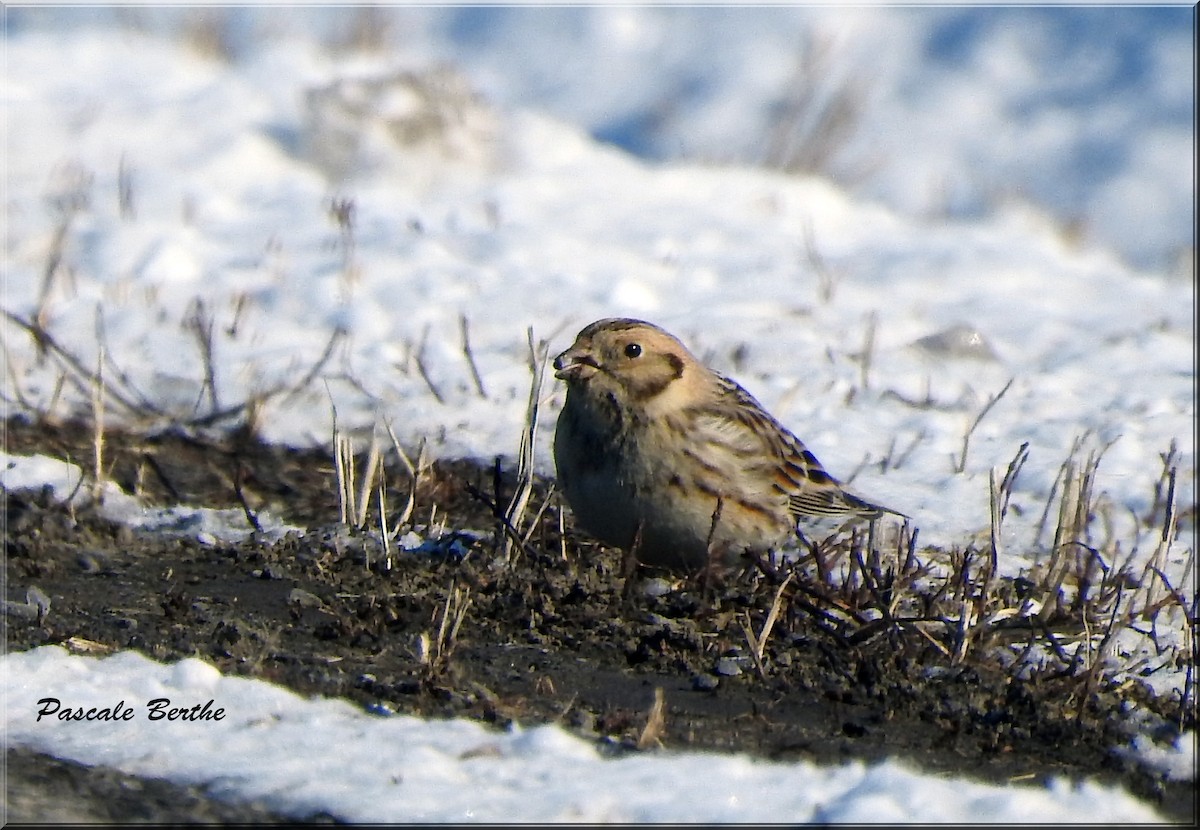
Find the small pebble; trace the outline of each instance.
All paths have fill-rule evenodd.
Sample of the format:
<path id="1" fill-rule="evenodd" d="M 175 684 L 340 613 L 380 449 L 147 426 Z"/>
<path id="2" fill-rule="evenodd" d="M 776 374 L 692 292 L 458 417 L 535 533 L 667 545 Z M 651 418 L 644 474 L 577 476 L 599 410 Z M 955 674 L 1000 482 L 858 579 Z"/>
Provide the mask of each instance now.
<path id="1" fill-rule="evenodd" d="M 43 620 L 50 610 L 51 602 L 50 598 L 42 590 L 35 586 L 27 588 L 26 597 L 27 602 L 36 608 L 36 614 L 39 621 Z"/>
<path id="2" fill-rule="evenodd" d="M 734 677 L 742 674 L 743 672 L 738 660 L 728 657 L 722 657 L 717 660 L 715 667 L 715 672 L 717 675 Z"/>
<path id="3" fill-rule="evenodd" d="M 596 726 L 596 719 L 594 714 L 585 710 L 573 710 L 569 717 L 569 723 L 581 731 L 589 733 L 594 733 L 597 731 Z"/>
<path id="4" fill-rule="evenodd" d="M 657 577 L 645 580 L 642 586 L 642 591 L 645 596 L 652 597 L 662 596 L 668 593 L 672 590 L 672 583 L 665 579 Z"/>
<path id="5" fill-rule="evenodd" d="M 317 596 L 300 588 L 294 588 L 289 594 L 288 599 L 289 603 L 294 603 L 306 608 L 319 608 L 323 606 L 323 601 Z"/>
<path id="6" fill-rule="evenodd" d="M 958 324 L 921 338 L 913 342 L 914 346 L 934 356 L 952 358 L 963 358 L 994 362 L 998 359 L 996 353 L 981 332 L 973 326 Z"/>

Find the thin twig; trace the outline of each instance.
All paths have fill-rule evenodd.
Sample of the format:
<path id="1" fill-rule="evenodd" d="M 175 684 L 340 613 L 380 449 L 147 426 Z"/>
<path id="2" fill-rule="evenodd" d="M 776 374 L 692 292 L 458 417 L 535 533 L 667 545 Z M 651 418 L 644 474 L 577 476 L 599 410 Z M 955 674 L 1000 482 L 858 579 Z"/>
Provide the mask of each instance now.
<path id="1" fill-rule="evenodd" d="M 529 366 L 532 377 L 524 427 L 522 431 L 518 454 L 517 486 L 503 518 L 514 530 L 522 524 L 532 490 L 535 461 L 536 436 L 539 423 L 539 412 L 541 393 L 550 345 L 545 340 L 535 344 L 532 326 L 527 331 L 530 362 Z M 503 556 L 508 562 L 511 554 L 511 543 L 506 540 Z"/>
<path id="2" fill-rule="evenodd" d="M 373 433 L 365 467 L 356 502 L 355 526 L 360 528 L 365 527 L 371 492 L 374 487 L 377 474 L 381 469 L 381 460 L 380 443 L 377 435 Z"/>
<path id="3" fill-rule="evenodd" d="M 475 360 L 469 339 L 468 322 L 466 314 L 460 313 L 459 318 L 463 352 L 468 363 L 474 385 L 480 397 L 484 399 L 488 398 L 483 381 Z"/>
<path id="4" fill-rule="evenodd" d="M 94 465 L 93 498 L 99 501 L 101 497 L 105 478 L 103 462 L 105 410 L 105 385 L 103 373 L 104 358 L 102 346 L 98 357 L 94 383 L 92 387 L 93 433 L 93 445 Z"/>
<path id="5" fill-rule="evenodd" d="M 384 553 L 385 571 L 390 572 L 393 566 L 391 540 L 391 532 L 388 528 L 386 498 L 386 475 L 381 467 L 377 492 L 377 501 L 379 512 L 380 530 Z"/>
<path id="6" fill-rule="evenodd" d="M 446 400 L 432 378 L 424 361 L 424 353 L 430 329 L 428 324 L 424 329 L 418 348 L 415 353 L 414 358 L 418 372 L 427 385 L 436 400 L 441 404 L 445 404 Z"/>
<path id="7" fill-rule="evenodd" d="M 1010 388 L 1016 377 L 1010 379 L 1000 391 L 987 402 L 966 431 L 963 438 L 961 457 L 954 471 L 961 474 L 965 469 L 970 437 L 983 419 Z"/>
<path id="8" fill-rule="evenodd" d="M 263 533 L 263 528 L 255 513 L 251 508 L 244 493 L 242 484 L 245 472 L 244 467 L 239 463 L 236 468 L 233 481 L 235 494 L 249 523 L 259 535 Z"/>
<path id="9" fill-rule="evenodd" d="M 28 321 L 5 309 L 5 316 L 31 335 L 40 349 L 54 353 L 73 374 L 69 378 L 84 395 L 90 397 L 92 385 L 99 381 L 96 374 L 84 366 L 80 359 L 63 347 L 47 330 L 37 323 Z M 130 412 L 137 414 L 142 412 L 141 408 L 109 385 L 106 389 L 106 397 Z"/>
<path id="10" fill-rule="evenodd" d="M 877 316 L 873 311 L 868 317 L 860 359 L 860 376 L 862 389 L 866 391 L 869 387 L 869 375 L 873 359 L 877 321 Z"/>
<path id="11" fill-rule="evenodd" d="M 810 266 L 817 276 L 818 298 L 822 304 L 827 304 L 833 299 L 839 276 L 829 268 L 816 243 L 815 232 L 811 217 L 806 217 L 802 225 L 806 258 Z"/>
<path id="12" fill-rule="evenodd" d="M 215 365 L 213 339 L 214 321 L 203 300 L 197 297 L 193 301 L 190 312 L 184 321 L 184 328 L 191 332 L 195 338 L 201 355 L 204 371 L 203 388 L 207 394 L 210 402 L 209 413 L 216 411 L 221 408 L 218 398 L 215 374 Z"/>

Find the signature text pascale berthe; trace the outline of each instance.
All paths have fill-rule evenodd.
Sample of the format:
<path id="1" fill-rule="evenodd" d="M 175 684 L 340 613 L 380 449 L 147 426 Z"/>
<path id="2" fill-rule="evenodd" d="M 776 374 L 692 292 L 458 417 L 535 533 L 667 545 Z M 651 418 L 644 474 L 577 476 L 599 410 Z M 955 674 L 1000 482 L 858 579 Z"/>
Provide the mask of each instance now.
<path id="1" fill-rule="evenodd" d="M 134 719 L 137 711 L 122 700 L 111 706 L 100 707 L 64 706 L 59 698 L 47 697 L 38 701 L 37 719 L 39 723 L 43 718 L 64 721 L 129 721 Z M 145 703 L 145 717 L 151 721 L 221 721 L 225 716 L 225 708 L 216 706 L 213 700 L 190 706 L 174 706 L 169 698 L 157 698 Z"/>

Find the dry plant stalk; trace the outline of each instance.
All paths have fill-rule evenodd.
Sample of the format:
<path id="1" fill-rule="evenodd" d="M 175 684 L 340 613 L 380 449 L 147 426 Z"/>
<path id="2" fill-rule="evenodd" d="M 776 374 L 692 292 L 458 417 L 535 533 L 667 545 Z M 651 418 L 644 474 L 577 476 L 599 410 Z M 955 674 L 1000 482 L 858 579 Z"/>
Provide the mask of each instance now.
<path id="1" fill-rule="evenodd" d="M 959 605 L 958 614 L 958 627 L 956 633 L 956 647 L 951 660 L 952 665 L 958 665 L 964 662 L 968 653 L 972 639 L 972 626 L 977 620 L 973 607 L 973 603 L 968 599 L 964 598 Z"/>
<path id="2" fill-rule="evenodd" d="M 378 482 L 382 488 L 383 472 L 381 444 L 377 433 L 373 432 L 361 480 L 358 475 L 353 443 L 350 437 L 342 434 L 338 425 L 336 406 L 331 403 L 334 459 L 341 522 L 359 528 L 366 527 L 371 495 Z"/>
<path id="3" fill-rule="evenodd" d="M 565 562 L 568 558 L 566 542 L 565 515 L 560 502 L 556 505 L 559 545 L 559 551 L 561 560 Z"/>
<path id="4" fill-rule="evenodd" d="M 355 494 L 353 483 L 355 477 L 354 468 L 354 457 L 352 443 L 349 438 L 340 434 L 335 427 L 334 436 L 334 457 L 339 499 L 340 515 L 340 521 L 344 524 L 350 524 L 352 516 L 356 514 L 357 510 L 354 502 Z"/>
<path id="5" fill-rule="evenodd" d="M 227 336 L 236 341 L 243 325 L 243 319 L 248 313 L 251 307 L 251 295 L 246 291 L 239 291 L 231 298 L 233 306 L 231 322 L 225 329 Z"/>
<path id="6" fill-rule="evenodd" d="M 423 438 L 418 446 L 417 460 L 415 465 L 410 459 L 403 449 L 390 423 L 385 420 L 385 427 L 392 441 L 397 454 L 409 475 L 410 479 L 410 487 L 405 506 L 395 523 L 396 528 L 401 527 L 408 523 L 415 508 L 415 497 L 421 479 L 431 465 L 426 458 L 426 443 Z"/>
<path id="7" fill-rule="evenodd" d="M 1077 478 L 1073 461 L 1069 460 L 1064 470 L 1063 485 L 1050 561 L 1040 582 L 1042 589 L 1038 618 L 1044 622 L 1057 610 L 1059 593 L 1068 570 L 1066 560 L 1066 539 L 1072 535 L 1071 527 L 1078 510 L 1081 480 Z"/>
<path id="8" fill-rule="evenodd" d="M 1030 442 L 1026 441 L 1021 444 L 1007 468 L 999 487 L 1002 498 L 999 515 L 1001 522 L 1007 512 L 1008 507 L 1016 481 L 1029 455 Z"/>
<path id="9" fill-rule="evenodd" d="M 868 98 L 866 80 L 857 76 L 846 76 L 833 70 L 837 60 L 834 37 L 819 33 L 804 39 L 798 51 L 793 78 L 785 93 L 779 115 L 770 127 L 764 159 L 766 166 L 789 172 L 835 174 L 834 178 L 858 179 L 868 173 L 871 165 L 853 172 L 835 162 L 858 126 Z"/>
<path id="10" fill-rule="evenodd" d="M 356 204 L 353 198 L 333 197 L 330 201 L 328 209 L 329 218 L 339 230 L 339 245 L 342 256 L 342 267 L 339 275 L 343 302 L 349 302 L 361 277 L 361 269 L 356 257 Z"/>
<path id="11" fill-rule="evenodd" d="M 419 374 L 425 382 L 433 396 L 439 403 L 444 405 L 446 401 L 444 396 L 433 380 L 424 359 L 425 349 L 427 343 L 430 326 L 426 324 L 420 342 L 413 356 L 414 361 Z"/>
<path id="12" fill-rule="evenodd" d="M 989 502 L 990 524 L 989 564 L 987 578 L 983 590 L 985 596 L 998 570 L 998 566 L 1001 556 L 1001 527 L 1003 511 L 1001 504 L 1002 495 L 1000 485 L 997 481 L 996 467 L 989 469 Z"/>
<path id="13" fill-rule="evenodd" d="M 487 399 L 487 393 L 472 350 L 469 338 L 469 325 L 465 313 L 460 313 L 459 318 L 463 352 L 468 364 L 473 382 L 480 398 Z"/>
<path id="14" fill-rule="evenodd" d="M 1089 524 L 1094 510 L 1093 492 L 1098 464 L 1109 444 L 1097 451 L 1091 450 L 1081 469 L 1077 473 L 1073 462 L 1068 466 L 1056 529 L 1050 569 L 1047 575 L 1052 589 L 1046 594 L 1039 618 L 1045 621 L 1051 616 L 1055 605 L 1048 602 L 1052 598 L 1057 599 L 1066 576 L 1073 571 L 1076 576 L 1077 590 L 1074 607 L 1082 610 L 1091 581 L 1091 568 L 1095 551 L 1090 542 Z"/>
<path id="15" fill-rule="evenodd" d="M 1010 379 L 996 395 L 990 398 L 964 433 L 961 456 L 954 468 L 955 473 L 964 473 L 968 453 L 970 437 L 983 419 L 1006 393 L 1015 381 L 1015 377 Z"/>
<path id="16" fill-rule="evenodd" d="M 818 297 L 821 303 L 827 305 L 832 301 L 840 276 L 829 268 L 816 243 L 815 232 L 811 218 L 807 217 L 802 225 L 806 259 L 810 267 L 817 277 Z"/>
<path id="17" fill-rule="evenodd" d="M 511 532 L 506 532 L 504 549 L 502 555 L 505 562 L 511 561 L 513 544 L 524 544 L 519 537 L 519 529 L 524 519 L 532 491 L 537 430 L 539 423 L 540 401 L 549 349 L 549 343 L 543 340 L 535 344 L 532 326 L 527 331 L 530 362 L 529 366 L 532 377 L 524 427 L 522 431 L 518 454 L 517 485 L 503 518 L 507 527 Z"/>
<path id="18" fill-rule="evenodd" d="M 50 354 L 63 368 L 62 381 L 69 381 L 85 400 L 90 400 L 94 384 L 98 382 L 96 373 L 88 369 L 80 358 L 61 345 L 48 331 L 37 323 L 26 320 L 8 310 L 4 310 L 5 317 L 26 331 L 33 339 L 40 353 Z M 136 416 L 143 412 L 143 407 L 123 394 L 111 384 L 106 384 L 105 393 L 106 400 L 118 404 L 124 410 Z"/>
<path id="19" fill-rule="evenodd" d="M 243 488 L 243 480 L 246 468 L 239 463 L 235 469 L 233 480 L 233 486 L 236 497 L 250 526 L 259 534 L 263 534 L 263 527 L 250 505 Z M 155 463 L 154 468 L 161 476 L 161 472 Z"/>
<path id="20" fill-rule="evenodd" d="M 1139 586 L 1144 586 L 1145 595 L 1143 616 L 1157 606 L 1161 594 L 1167 590 L 1166 580 L 1160 575 L 1165 571 L 1168 552 L 1177 532 L 1177 523 L 1175 503 L 1176 469 L 1173 465 L 1167 473 L 1168 482 L 1164 506 L 1164 514 L 1162 528 L 1154 552 L 1149 558 L 1138 582 Z"/>
<path id="21" fill-rule="evenodd" d="M 391 544 L 391 532 L 388 527 L 386 497 L 386 477 L 381 469 L 377 493 L 377 502 L 379 511 L 380 533 L 384 550 L 384 566 L 386 571 L 391 571 L 393 564 L 393 560 Z"/>
<path id="22" fill-rule="evenodd" d="M 105 387 L 103 372 L 104 356 L 104 350 L 102 345 L 98 351 L 97 367 L 92 386 L 93 440 L 94 477 L 92 485 L 92 496 L 95 501 L 101 502 L 105 477 L 104 466 Z"/>
<path id="23" fill-rule="evenodd" d="M 418 638 L 418 658 L 431 674 L 436 674 L 445 668 L 448 664 L 456 644 L 459 631 L 472 601 L 469 590 L 455 585 L 435 615 L 434 621 L 437 626 L 437 633 L 432 639 L 427 632 L 422 632 Z"/>
<path id="24" fill-rule="evenodd" d="M 924 428 L 923 428 L 914 435 L 912 440 L 906 448 L 900 452 L 898 456 L 891 460 L 889 465 L 892 470 L 899 470 L 907 461 L 920 443 L 928 436 Z M 885 473 L 889 466 L 884 466 L 882 471 Z"/>
<path id="25" fill-rule="evenodd" d="M 352 485 L 354 458 L 352 448 L 348 439 L 341 434 L 338 424 L 337 410 L 331 395 L 332 435 L 332 443 L 334 456 L 335 474 L 339 503 L 341 523 L 347 524 L 354 512 L 354 489 Z"/>
<path id="26" fill-rule="evenodd" d="M 523 546 L 528 545 L 539 526 L 543 517 L 550 506 L 554 501 L 557 494 L 557 489 L 552 483 L 547 489 L 547 494 L 540 507 L 530 522 L 524 534 L 521 538 L 521 542 Z"/>
<path id="27" fill-rule="evenodd" d="M 864 392 L 869 389 L 869 376 L 874 354 L 876 333 L 878 318 L 876 313 L 872 312 L 868 315 L 864 335 L 864 340 L 859 359 L 860 369 L 860 379 L 861 387 Z"/>
<path id="28" fill-rule="evenodd" d="M 639 750 L 646 750 L 653 746 L 662 747 L 663 743 L 662 738 L 665 733 L 666 724 L 665 717 L 665 695 L 662 687 L 654 687 L 654 701 L 647 716 L 647 720 L 639 735 L 636 745 Z"/>
<path id="29" fill-rule="evenodd" d="M 915 558 L 916 533 L 900 532 L 893 563 L 884 556 L 869 533 L 865 551 L 857 534 L 847 543 L 808 544 L 810 555 L 796 562 L 792 608 L 809 614 L 841 643 L 853 646 L 886 631 L 914 630 L 952 665 L 980 658 L 1000 642 L 1025 648 L 1011 665 L 1016 678 L 1035 649 L 1043 648 L 1050 659 L 1033 670 L 1078 679 L 1075 694 L 1088 695 L 1114 667 L 1113 658 L 1122 633 L 1130 629 L 1151 640 L 1158 656 L 1176 652 L 1177 640 L 1159 641 L 1159 612 L 1179 606 L 1184 622 L 1185 655 L 1193 652 L 1196 601 L 1186 599 L 1164 572 L 1169 547 L 1177 533 L 1173 468 L 1165 471 L 1151 515 L 1160 518 L 1158 545 L 1148 563 L 1134 565 L 1138 545 L 1123 554 L 1110 526 L 1095 527 L 1105 508 L 1099 493 L 1098 465 L 1111 443 L 1082 454 L 1084 439 L 1078 439 L 1062 465 L 1045 510 L 1056 509 L 1054 542 L 1045 561 L 1035 562 L 1030 578 L 1001 579 L 999 566 L 1004 555 L 1004 524 L 1016 481 L 1029 455 L 1029 444 L 1021 444 L 1004 472 L 996 466 L 989 473 L 990 540 L 981 548 L 951 549 L 948 570 L 928 582 L 917 580 L 935 573 Z M 746 614 L 740 624 L 761 673 L 769 625 L 756 635 Z M 1194 661 L 1185 658 L 1185 704 L 1194 696 Z M 1128 662 L 1116 668 L 1132 677 L 1136 667 Z M 1148 631 L 1133 625 L 1138 618 L 1151 622 Z M 764 575 L 777 578 L 772 566 L 762 568 Z M 1195 561 L 1190 551 L 1185 573 Z"/>
<path id="30" fill-rule="evenodd" d="M 258 397 L 262 402 L 281 393 L 285 402 L 298 394 L 316 380 L 332 356 L 335 346 L 346 336 L 346 332 L 343 328 L 337 327 L 332 332 L 321 354 L 306 374 L 298 381 L 293 384 L 281 383 L 269 390 L 262 392 Z"/>
<path id="31" fill-rule="evenodd" d="M 197 297 L 193 300 L 189 313 L 184 321 L 184 326 L 195 338 L 200 352 L 204 369 L 204 378 L 202 384 L 202 394 L 206 394 L 209 400 L 209 414 L 220 411 L 221 407 L 218 399 L 216 378 L 213 340 L 214 318 L 201 298 Z M 199 399 L 195 407 L 199 409 Z"/>
<path id="32" fill-rule="evenodd" d="M 116 366 L 111 356 L 106 356 L 106 363 L 116 371 L 116 376 L 105 380 L 105 404 L 116 404 L 123 416 L 139 421 L 162 419 L 164 415 L 184 426 L 202 427 L 209 426 L 246 413 L 247 425 L 252 426 L 267 401 L 282 395 L 285 401 L 307 387 L 317 378 L 332 355 L 334 347 L 346 334 L 343 330 L 335 330 L 318 360 L 299 381 L 285 380 L 268 389 L 252 394 L 246 401 L 223 407 L 217 406 L 215 374 L 211 357 L 206 359 L 206 376 L 200 396 L 207 393 L 214 407 L 210 412 L 201 415 L 175 416 L 158 408 L 136 389 L 129 377 Z M 63 369 L 57 379 L 51 399 L 43 414 L 52 413 L 62 395 L 63 388 L 69 383 L 84 401 L 90 401 L 94 384 L 98 382 L 96 373 L 86 367 L 82 359 L 64 346 L 45 328 L 35 321 L 26 320 L 7 310 L 3 310 L 4 317 L 27 332 L 40 354 L 48 355 Z M 205 342 L 203 324 L 197 330 L 193 322 L 193 329 L 198 331 L 198 342 Z M 202 346 L 211 356 L 211 342 L 208 347 Z M 104 341 L 102 334 L 98 338 L 102 346 Z"/>
<path id="33" fill-rule="evenodd" d="M 757 670 L 761 678 L 766 679 L 765 666 L 764 662 L 765 648 L 778 617 L 782 605 L 784 592 L 795 576 L 795 572 L 790 572 L 776 590 L 769 611 L 760 631 L 756 636 L 749 622 L 749 614 L 745 614 L 742 623 L 742 627 L 751 650 Z"/>
<path id="34" fill-rule="evenodd" d="M 1065 483 L 1069 477 L 1075 456 L 1090 432 L 1090 431 L 1076 437 L 1053 482 L 1045 503 L 1032 543 L 1035 549 L 1035 566 L 1039 564 L 1040 558 L 1039 547 L 1060 483 Z"/>
<path id="35" fill-rule="evenodd" d="M 382 469 L 381 447 L 377 435 L 373 433 L 366 464 L 356 501 L 357 511 L 354 515 L 355 526 L 361 528 L 365 526 L 371 491 L 375 485 L 375 481 Z"/>
<path id="36" fill-rule="evenodd" d="M 1154 487 L 1154 498 L 1150 513 L 1151 517 L 1157 515 L 1159 510 L 1163 509 L 1165 495 L 1164 490 L 1168 488 L 1170 479 L 1180 460 L 1177 441 L 1172 437 L 1169 447 L 1165 453 L 1159 453 L 1162 466 L 1162 471 L 1159 478 Z"/>
<path id="37" fill-rule="evenodd" d="M 32 324 L 43 331 L 47 328 L 49 319 L 49 302 L 53 292 L 55 277 L 61 272 L 69 275 L 69 270 L 62 267 L 66 252 L 66 247 L 74 218 L 91 207 L 91 191 L 94 180 L 94 173 L 81 165 L 68 163 L 53 172 L 46 196 L 49 207 L 57 214 L 58 220 L 47 253 Z M 43 344 L 39 341 L 37 345 L 41 351 Z"/>
<path id="38" fill-rule="evenodd" d="M 136 213 L 134 193 L 134 177 L 132 168 L 125 153 L 123 151 L 119 157 L 117 178 L 118 188 L 118 208 L 120 217 L 124 220 L 136 220 Z"/>
<path id="39" fill-rule="evenodd" d="M 13 361 L 13 351 L 7 347 L 7 337 L 2 337 L 0 341 L 0 345 L 6 346 L 3 350 L 4 354 L 6 374 L 10 380 L 12 392 L 15 397 L 15 401 L 21 409 L 31 413 L 37 411 L 32 401 L 27 398 L 22 387 L 21 372 Z M 2 398 L 5 404 L 9 404 L 13 402 L 6 395 Z M 58 380 L 61 385 L 61 373 Z"/>

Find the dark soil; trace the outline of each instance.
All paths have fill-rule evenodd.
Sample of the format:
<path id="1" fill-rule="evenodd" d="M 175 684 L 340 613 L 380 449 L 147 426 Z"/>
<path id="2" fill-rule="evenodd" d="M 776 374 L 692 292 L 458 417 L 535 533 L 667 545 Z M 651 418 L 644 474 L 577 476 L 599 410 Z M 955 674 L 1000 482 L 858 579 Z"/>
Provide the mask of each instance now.
<path id="1" fill-rule="evenodd" d="M 1175 702 L 1150 698 L 1138 683 L 1114 688 L 1073 675 L 1019 680 L 983 657 L 956 667 L 924 637 L 887 631 L 857 640 L 843 636 L 803 603 L 785 603 L 768 641 L 761 670 L 754 664 L 741 622 L 760 632 L 778 584 L 757 568 L 710 584 L 672 578 L 661 596 L 645 591 L 647 573 L 624 579 L 621 556 L 569 530 L 560 538 L 556 505 L 548 509 L 528 545 L 505 563 L 498 559 L 490 499 L 514 486 L 509 475 L 472 462 L 437 463 L 418 483 L 414 521 L 425 522 L 434 508 L 450 529 L 480 531 L 437 553 L 393 554 L 390 570 L 373 534 L 341 526 L 330 453 L 265 445 L 246 435 L 108 434 L 109 478 L 152 503 L 263 510 L 310 531 L 271 543 L 215 544 L 132 531 L 104 520 L 89 508 L 69 509 L 38 493 L 5 493 L 5 598 L 21 602 L 32 585 L 52 600 L 42 621 L 6 618 L 7 649 L 78 643 L 138 650 L 159 661 L 199 655 L 225 672 L 268 679 L 303 693 L 349 698 L 370 706 L 430 717 L 471 717 L 497 726 L 557 722 L 615 752 L 710 749 L 825 763 L 898 757 L 923 768 L 998 783 L 1090 778 L 1123 786 L 1177 821 L 1190 822 L 1197 816 L 1192 782 L 1169 782 L 1112 752 L 1130 740 L 1120 715 L 1125 700 L 1194 729 L 1194 718 Z M 73 764 L 22 750 L 8 749 L 8 821 L 269 821 L 281 819 L 258 805 L 217 803 L 202 791 Z M 6 450 L 73 459 L 87 468 L 92 452 L 90 427 L 7 421 Z M 444 608 L 470 598 L 455 641 L 439 650 L 436 640 Z M 388 469 L 388 505 L 404 505 L 409 489 L 402 469 Z M 657 689 L 664 691 L 665 721 L 660 732 L 643 735 Z M 423 660 L 418 642 L 424 632 L 432 642 Z M 539 483 L 534 510 L 545 501 L 545 483 Z"/>

